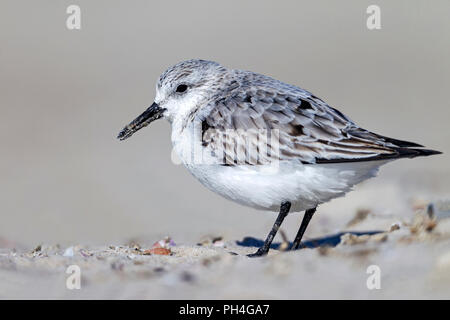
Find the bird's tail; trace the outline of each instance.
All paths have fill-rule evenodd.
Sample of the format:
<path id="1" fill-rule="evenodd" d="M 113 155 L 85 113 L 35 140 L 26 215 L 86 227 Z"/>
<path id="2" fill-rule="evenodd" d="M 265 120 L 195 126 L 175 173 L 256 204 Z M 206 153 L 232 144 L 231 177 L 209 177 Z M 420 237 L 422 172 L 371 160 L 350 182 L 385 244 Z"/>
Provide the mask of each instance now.
<path id="1" fill-rule="evenodd" d="M 429 156 L 433 155 L 442 154 L 442 152 L 434 150 L 429 149 L 413 148 L 396 148 L 395 150 L 397 151 L 400 157 L 413 158 L 423 156 Z"/>

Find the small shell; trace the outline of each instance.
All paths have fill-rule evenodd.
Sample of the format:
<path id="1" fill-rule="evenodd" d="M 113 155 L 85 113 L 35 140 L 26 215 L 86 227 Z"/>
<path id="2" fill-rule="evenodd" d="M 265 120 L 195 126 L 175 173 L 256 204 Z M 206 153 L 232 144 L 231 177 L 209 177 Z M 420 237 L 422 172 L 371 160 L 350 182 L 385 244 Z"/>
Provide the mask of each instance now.
<path id="1" fill-rule="evenodd" d="M 64 251 L 63 256 L 66 257 L 73 257 L 74 255 L 74 251 L 72 246 L 70 247 L 69 247 Z"/>
<path id="2" fill-rule="evenodd" d="M 143 254 L 145 255 L 149 255 L 153 254 L 158 255 L 170 255 L 172 253 L 170 249 L 163 248 L 159 247 L 154 247 L 156 248 L 149 249 L 144 251 Z"/>

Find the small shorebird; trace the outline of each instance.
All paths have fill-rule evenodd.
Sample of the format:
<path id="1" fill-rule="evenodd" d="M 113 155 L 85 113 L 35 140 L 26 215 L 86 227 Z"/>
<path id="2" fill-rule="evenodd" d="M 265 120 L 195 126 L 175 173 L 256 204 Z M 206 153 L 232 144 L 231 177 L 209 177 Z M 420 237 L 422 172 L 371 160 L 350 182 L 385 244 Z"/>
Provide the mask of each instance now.
<path id="1" fill-rule="evenodd" d="M 171 123 L 172 129 L 171 139 L 175 150 L 185 166 L 203 185 L 224 197 L 244 205 L 259 209 L 280 212 L 262 247 L 251 256 L 259 256 L 267 254 L 273 239 L 287 214 L 291 211 L 305 211 L 301 225 L 291 248 L 297 249 L 317 206 L 350 191 L 354 185 L 376 175 L 380 166 L 395 159 L 434 155 L 442 152 L 426 149 L 416 143 L 399 140 L 379 135 L 361 128 L 346 116 L 306 90 L 257 73 L 226 68 L 215 62 L 202 60 L 189 60 L 174 65 L 161 74 L 157 83 L 155 102 L 120 132 L 117 138 L 124 140 L 156 119 L 165 118 Z"/>

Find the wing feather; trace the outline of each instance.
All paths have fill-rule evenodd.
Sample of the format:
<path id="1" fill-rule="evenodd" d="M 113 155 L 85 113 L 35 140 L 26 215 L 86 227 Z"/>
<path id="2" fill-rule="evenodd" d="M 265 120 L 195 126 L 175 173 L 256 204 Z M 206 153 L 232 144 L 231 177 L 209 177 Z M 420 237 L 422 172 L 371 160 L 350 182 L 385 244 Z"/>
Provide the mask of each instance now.
<path id="1" fill-rule="evenodd" d="M 203 144 L 215 154 L 223 154 L 225 164 L 232 165 L 237 163 L 254 164 L 262 164 L 266 161 L 298 161 L 309 164 L 333 162 L 363 161 L 395 158 L 414 155 L 418 151 L 409 147 L 422 147 L 417 144 L 381 136 L 361 128 L 341 112 L 331 107 L 317 97 L 302 89 L 285 84 L 268 77 L 252 74 L 253 77 L 258 76 L 257 81 L 252 81 L 252 87 L 244 80 L 242 85 L 234 88 L 223 97 L 213 98 L 208 107 L 209 112 L 199 119 L 207 123 L 202 133 Z M 219 135 L 226 135 L 224 144 Z M 244 158 L 241 153 L 248 153 Z M 261 135 L 267 135 L 264 139 Z"/>

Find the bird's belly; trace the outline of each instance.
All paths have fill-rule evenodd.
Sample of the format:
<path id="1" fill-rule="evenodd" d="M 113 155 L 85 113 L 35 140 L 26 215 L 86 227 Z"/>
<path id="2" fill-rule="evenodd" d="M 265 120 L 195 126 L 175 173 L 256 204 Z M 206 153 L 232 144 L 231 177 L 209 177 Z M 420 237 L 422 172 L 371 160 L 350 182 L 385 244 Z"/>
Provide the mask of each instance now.
<path id="1" fill-rule="evenodd" d="M 280 163 L 278 168 L 267 166 L 250 166 L 246 165 L 238 166 L 204 165 L 185 165 L 188 169 L 203 185 L 226 198 L 247 206 L 263 210 L 278 211 L 280 204 L 284 201 L 291 201 L 291 211 L 300 211 L 315 207 L 334 198 L 342 196 L 347 192 L 351 190 L 354 185 L 375 175 L 379 166 L 385 163 L 385 161 L 372 161 L 348 164 L 324 164 L 304 165 L 300 163 Z"/>

